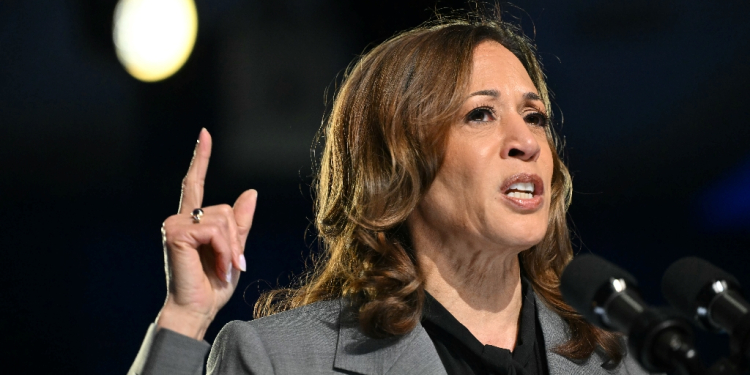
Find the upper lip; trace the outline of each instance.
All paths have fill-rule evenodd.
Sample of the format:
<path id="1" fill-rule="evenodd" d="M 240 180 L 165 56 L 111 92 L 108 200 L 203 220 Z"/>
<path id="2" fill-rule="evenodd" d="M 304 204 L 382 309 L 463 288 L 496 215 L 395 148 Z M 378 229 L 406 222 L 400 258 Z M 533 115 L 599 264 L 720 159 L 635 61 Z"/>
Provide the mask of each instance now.
<path id="1" fill-rule="evenodd" d="M 511 186 L 516 183 L 533 183 L 534 187 L 533 195 L 535 196 L 543 194 L 544 190 L 544 186 L 540 177 L 535 174 L 520 173 L 513 175 L 506 179 L 501 188 L 501 192 L 506 195 Z"/>

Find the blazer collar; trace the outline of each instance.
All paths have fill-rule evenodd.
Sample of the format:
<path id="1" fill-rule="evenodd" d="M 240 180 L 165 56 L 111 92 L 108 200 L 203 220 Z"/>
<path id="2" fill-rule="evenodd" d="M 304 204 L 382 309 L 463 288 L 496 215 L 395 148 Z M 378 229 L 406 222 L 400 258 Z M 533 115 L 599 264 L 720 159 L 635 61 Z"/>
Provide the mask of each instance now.
<path id="1" fill-rule="evenodd" d="M 447 375 L 431 339 L 420 323 L 407 335 L 384 339 L 373 339 L 363 334 L 348 307 L 348 299 L 341 299 L 338 339 L 334 361 L 334 368 L 364 375 L 403 374 Z M 612 369 L 605 369 L 602 365 L 606 359 L 599 351 L 595 351 L 590 357 L 582 361 L 574 361 L 555 353 L 553 349 L 566 341 L 570 335 L 568 325 L 562 318 L 547 307 L 544 301 L 535 295 L 538 317 L 542 330 L 550 374 L 610 375 L 619 371 L 622 364 Z"/>
<path id="2" fill-rule="evenodd" d="M 334 368 L 364 375 L 389 374 L 418 374 L 433 375 L 446 374 L 444 367 L 431 340 L 420 323 L 411 332 L 402 336 L 383 339 L 373 339 L 363 334 L 348 306 L 346 299 L 341 299 L 340 327 L 334 362 Z"/>

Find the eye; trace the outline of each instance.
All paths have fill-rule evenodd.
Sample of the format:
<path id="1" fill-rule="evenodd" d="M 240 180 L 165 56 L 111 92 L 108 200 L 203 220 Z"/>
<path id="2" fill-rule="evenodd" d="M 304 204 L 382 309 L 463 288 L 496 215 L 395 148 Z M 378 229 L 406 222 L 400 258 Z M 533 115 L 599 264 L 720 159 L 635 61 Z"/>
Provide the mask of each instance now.
<path id="1" fill-rule="evenodd" d="M 534 112 L 525 116 L 524 119 L 527 123 L 535 126 L 544 127 L 548 126 L 549 122 L 549 119 L 547 115 L 541 112 Z"/>
<path id="2" fill-rule="evenodd" d="M 494 110 L 490 107 L 485 106 L 479 107 L 472 110 L 467 114 L 465 118 L 466 122 L 489 122 L 495 120 Z"/>

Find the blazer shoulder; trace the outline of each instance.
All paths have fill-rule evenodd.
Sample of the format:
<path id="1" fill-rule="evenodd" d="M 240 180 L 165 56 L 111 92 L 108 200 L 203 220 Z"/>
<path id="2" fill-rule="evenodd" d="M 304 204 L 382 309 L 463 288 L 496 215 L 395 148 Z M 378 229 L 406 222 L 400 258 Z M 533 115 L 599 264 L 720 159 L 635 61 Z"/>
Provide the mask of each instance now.
<path id="1" fill-rule="evenodd" d="M 312 304 L 250 321 L 233 321 L 224 326 L 217 337 L 212 348 L 207 367 L 209 373 L 246 374 L 248 368 L 252 369 L 251 373 L 292 373 L 309 369 L 332 369 L 339 327 L 339 317 L 341 309 L 341 300 L 316 302 Z"/>
<path id="2" fill-rule="evenodd" d="M 343 304 L 342 300 L 339 299 L 335 300 L 321 301 L 253 320 L 252 321 L 242 322 L 256 327 L 262 331 L 270 329 L 277 330 L 290 330 L 299 333 L 299 328 L 308 326 L 311 324 L 316 328 L 320 328 L 319 325 L 327 326 L 338 325 Z"/>

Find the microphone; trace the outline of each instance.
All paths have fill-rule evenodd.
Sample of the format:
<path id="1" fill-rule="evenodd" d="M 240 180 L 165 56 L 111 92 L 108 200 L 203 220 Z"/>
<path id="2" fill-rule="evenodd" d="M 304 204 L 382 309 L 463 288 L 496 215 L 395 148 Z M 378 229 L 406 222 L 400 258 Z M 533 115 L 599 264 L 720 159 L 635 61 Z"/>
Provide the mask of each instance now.
<path id="1" fill-rule="evenodd" d="M 636 279 L 627 272 L 595 255 L 586 254 L 575 257 L 562 272 L 560 289 L 564 300 L 590 322 L 602 328 L 621 332 L 627 334 L 629 351 L 646 370 L 654 372 L 662 372 L 676 370 L 683 374 L 704 374 L 705 370 L 694 348 L 692 328 L 686 322 L 661 310 L 650 307 L 645 303 L 638 292 Z"/>
<path id="2" fill-rule="evenodd" d="M 726 331 L 731 335 L 730 346 L 732 353 L 739 353 L 746 359 L 750 359 L 750 303 L 743 297 L 740 285 L 735 277 L 706 261 L 696 257 L 687 257 L 679 260 L 671 265 L 664 274 L 662 281 L 662 293 L 669 303 L 684 315 L 694 320 L 699 327 L 713 332 Z"/>

